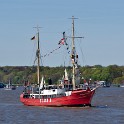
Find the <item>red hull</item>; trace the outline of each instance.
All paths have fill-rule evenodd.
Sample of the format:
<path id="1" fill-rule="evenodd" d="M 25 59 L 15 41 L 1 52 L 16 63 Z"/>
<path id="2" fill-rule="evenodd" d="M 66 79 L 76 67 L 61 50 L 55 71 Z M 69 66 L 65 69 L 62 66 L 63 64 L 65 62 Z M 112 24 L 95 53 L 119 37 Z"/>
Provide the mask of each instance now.
<path id="1" fill-rule="evenodd" d="M 23 98 L 23 94 L 20 95 L 20 100 L 24 105 L 31 106 L 83 106 L 87 105 L 89 106 L 91 105 L 91 101 L 93 96 L 95 92 L 95 90 L 91 90 L 90 89 L 86 90 L 78 90 L 72 91 L 71 95 L 70 96 L 66 96 L 54 98 L 41 99 L 37 98 Z"/>

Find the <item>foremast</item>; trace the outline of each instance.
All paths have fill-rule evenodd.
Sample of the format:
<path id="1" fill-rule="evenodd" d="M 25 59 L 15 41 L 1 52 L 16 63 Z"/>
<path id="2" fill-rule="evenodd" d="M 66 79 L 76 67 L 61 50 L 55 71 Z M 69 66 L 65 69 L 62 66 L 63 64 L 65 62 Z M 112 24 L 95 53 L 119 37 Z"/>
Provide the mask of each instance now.
<path id="1" fill-rule="evenodd" d="M 37 73 L 38 85 L 40 85 L 40 53 L 39 40 L 39 29 L 37 34 L 38 36 L 37 49 L 37 60 L 38 58 L 37 63 Z"/>
<path id="2" fill-rule="evenodd" d="M 41 27 L 36 26 L 38 27 L 33 27 L 36 28 L 37 28 L 37 49 L 36 53 L 37 65 L 37 85 L 40 86 L 40 45 L 39 41 L 40 43 L 39 38 L 39 28 Z"/>

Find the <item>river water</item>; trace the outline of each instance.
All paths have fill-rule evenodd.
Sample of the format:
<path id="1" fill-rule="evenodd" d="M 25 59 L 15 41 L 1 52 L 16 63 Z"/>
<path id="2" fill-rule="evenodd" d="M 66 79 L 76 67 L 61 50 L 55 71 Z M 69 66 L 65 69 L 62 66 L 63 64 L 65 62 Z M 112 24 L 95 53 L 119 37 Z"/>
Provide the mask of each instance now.
<path id="1" fill-rule="evenodd" d="M 18 87 L 16 90 L 12 90 L 8 91 L 3 89 L 0 89 L 0 124 L 124 124 L 124 88 L 113 87 L 107 88 L 98 88 L 92 100 L 92 107 L 46 107 L 42 107 L 24 106 L 19 100 L 19 96 L 22 91 L 22 87 Z"/>

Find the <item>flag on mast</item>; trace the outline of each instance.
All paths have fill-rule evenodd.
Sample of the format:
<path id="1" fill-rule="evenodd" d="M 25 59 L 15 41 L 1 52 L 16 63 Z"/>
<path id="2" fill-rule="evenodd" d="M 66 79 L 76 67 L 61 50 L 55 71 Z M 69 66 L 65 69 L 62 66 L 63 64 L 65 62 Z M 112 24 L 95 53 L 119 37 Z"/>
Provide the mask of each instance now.
<path id="1" fill-rule="evenodd" d="M 34 35 L 31 39 L 31 40 L 35 40 L 35 36 Z"/>
<path id="2" fill-rule="evenodd" d="M 64 45 L 65 39 L 63 38 L 59 41 L 58 45 Z"/>

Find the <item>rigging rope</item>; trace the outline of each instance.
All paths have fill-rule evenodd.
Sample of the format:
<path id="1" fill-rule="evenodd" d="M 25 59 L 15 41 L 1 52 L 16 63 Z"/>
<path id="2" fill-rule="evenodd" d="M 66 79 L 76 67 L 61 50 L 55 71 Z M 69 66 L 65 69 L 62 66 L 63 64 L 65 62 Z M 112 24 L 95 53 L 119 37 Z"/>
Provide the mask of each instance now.
<path id="1" fill-rule="evenodd" d="M 44 57 L 48 56 L 54 52 L 61 48 L 61 46 L 59 46 L 59 47 L 46 54 L 41 56 L 42 57 Z"/>
<path id="2" fill-rule="evenodd" d="M 46 57 L 58 50 L 63 46 L 65 45 L 66 46 L 66 50 L 69 51 L 66 53 L 70 54 L 69 46 L 67 42 L 67 39 L 65 35 L 65 32 L 63 32 L 63 38 L 59 41 L 58 45 L 60 46 L 58 47 L 55 49 L 54 49 L 50 52 L 43 55 L 40 55 L 40 58 L 42 58 Z M 34 61 L 34 65 L 37 59 L 37 52 L 39 51 L 36 51 L 36 57 Z M 43 59 L 41 59 L 41 60 L 42 60 Z"/>
<path id="3" fill-rule="evenodd" d="M 45 57 L 48 56 L 59 49 L 64 45 L 66 45 L 66 48 L 68 52 L 68 55 L 70 53 L 69 48 L 69 46 L 66 41 L 67 41 L 67 38 L 65 38 L 65 32 L 63 32 L 63 38 L 59 41 L 58 45 L 61 45 L 59 47 L 46 54 L 41 56 L 41 57 Z"/>

